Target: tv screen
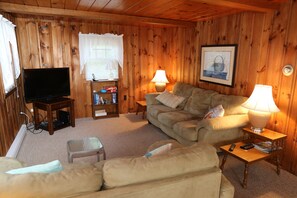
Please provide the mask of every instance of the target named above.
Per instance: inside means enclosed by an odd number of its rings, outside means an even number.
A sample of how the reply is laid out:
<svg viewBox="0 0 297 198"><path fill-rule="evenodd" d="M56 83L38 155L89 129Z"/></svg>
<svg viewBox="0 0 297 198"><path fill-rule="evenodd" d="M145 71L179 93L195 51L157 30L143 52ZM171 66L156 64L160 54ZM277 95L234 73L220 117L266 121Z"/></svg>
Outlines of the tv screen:
<svg viewBox="0 0 297 198"><path fill-rule="evenodd" d="M70 96L70 87L69 68L47 68L45 69L24 69L23 71L24 89L25 99L27 103L36 101L45 100L49 100L60 97L65 96Z"/></svg>

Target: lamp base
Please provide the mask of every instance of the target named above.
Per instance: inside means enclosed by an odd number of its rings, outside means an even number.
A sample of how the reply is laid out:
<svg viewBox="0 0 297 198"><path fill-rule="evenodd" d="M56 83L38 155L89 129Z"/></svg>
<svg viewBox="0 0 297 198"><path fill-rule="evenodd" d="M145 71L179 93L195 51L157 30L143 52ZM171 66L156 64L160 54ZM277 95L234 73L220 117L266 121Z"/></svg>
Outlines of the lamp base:
<svg viewBox="0 0 297 198"><path fill-rule="evenodd" d="M249 120L252 126L251 128L254 132L261 133L266 125L270 118L271 114L270 112L261 112L257 111L249 110L248 114Z"/></svg>
<svg viewBox="0 0 297 198"><path fill-rule="evenodd" d="M256 128L252 126L250 127L253 132L256 133L262 133L264 130L264 128Z"/></svg>
<svg viewBox="0 0 297 198"><path fill-rule="evenodd" d="M167 83L155 83L155 88L157 92L163 92L165 90L166 84Z"/></svg>

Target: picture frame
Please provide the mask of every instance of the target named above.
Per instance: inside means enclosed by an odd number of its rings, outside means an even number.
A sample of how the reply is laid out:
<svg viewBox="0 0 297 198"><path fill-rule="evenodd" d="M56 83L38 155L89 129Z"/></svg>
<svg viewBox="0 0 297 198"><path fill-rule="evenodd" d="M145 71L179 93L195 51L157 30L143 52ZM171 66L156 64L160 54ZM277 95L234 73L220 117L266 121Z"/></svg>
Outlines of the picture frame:
<svg viewBox="0 0 297 198"><path fill-rule="evenodd" d="M202 81L233 87L234 85L234 78L236 65L237 47L236 43L231 45L205 45L201 46L201 61L200 80Z"/></svg>

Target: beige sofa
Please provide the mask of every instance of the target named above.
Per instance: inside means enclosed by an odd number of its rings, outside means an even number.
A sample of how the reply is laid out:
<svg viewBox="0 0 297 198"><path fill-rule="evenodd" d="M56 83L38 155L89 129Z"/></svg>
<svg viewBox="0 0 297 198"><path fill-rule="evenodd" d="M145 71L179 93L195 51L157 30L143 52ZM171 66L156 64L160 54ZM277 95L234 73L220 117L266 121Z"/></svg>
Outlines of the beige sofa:
<svg viewBox="0 0 297 198"><path fill-rule="evenodd" d="M171 150L167 153L150 157L129 157L112 159L93 164L77 164L63 165L64 169L60 172L46 174L44 173L30 173L22 175L11 175L4 173L5 171L24 166L17 160L5 158L0 158L0 198L13 198L17 197L26 198L36 197L43 198L76 197L131 198L182 198L201 197L216 198L220 197L225 198L234 197L234 188L230 182L223 176L219 167L219 160L214 147L208 144L202 143L198 143L188 147L183 147L176 142ZM158 142L149 149L152 149L162 144Z"/></svg>
<svg viewBox="0 0 297 198"><path fill-rule="evenodd" d="M165 133L176 140L185 145L191 145L196 142L205 142L214 145L217 149L221 146L236 141L241 138L242 138L243 134L241 130L242 127L248 124L247 110L240 105L247 99L246 97L220 94L214 91L202 89L188 84L177 82L173 88L173 94L184 97L186 99L175 109L164 105L155 99L159 94L155 93L146 94L147 110L147 118L149 122L158 127ZM222 105L225 111L224 117L221 117L209 119L203 119L204 116L210 108L216 107L218 105Z"/></svg>

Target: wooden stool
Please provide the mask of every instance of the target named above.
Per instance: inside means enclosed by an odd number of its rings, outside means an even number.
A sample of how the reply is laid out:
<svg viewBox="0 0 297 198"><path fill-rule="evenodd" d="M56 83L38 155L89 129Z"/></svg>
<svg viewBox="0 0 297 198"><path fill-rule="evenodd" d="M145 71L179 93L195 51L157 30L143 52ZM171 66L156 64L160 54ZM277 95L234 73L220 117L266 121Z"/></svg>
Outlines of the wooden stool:
<svg viewBox="0 0 297 198"><path fill-rule="evenodd" d="M136 101L137 106L136 115L138 115L138 113L140 110L144 113L143 114L142 118L144 119L146 110L146 105L147 107L145 99L144 101Z"/></svg>

